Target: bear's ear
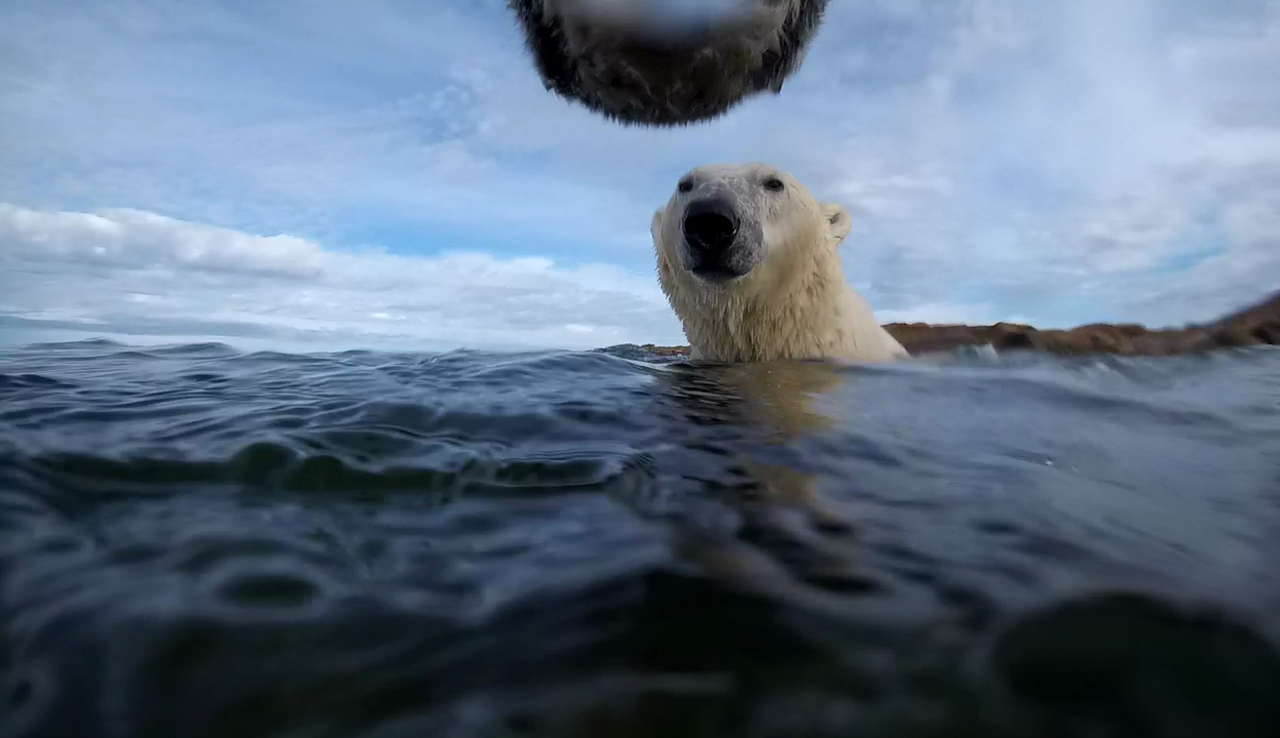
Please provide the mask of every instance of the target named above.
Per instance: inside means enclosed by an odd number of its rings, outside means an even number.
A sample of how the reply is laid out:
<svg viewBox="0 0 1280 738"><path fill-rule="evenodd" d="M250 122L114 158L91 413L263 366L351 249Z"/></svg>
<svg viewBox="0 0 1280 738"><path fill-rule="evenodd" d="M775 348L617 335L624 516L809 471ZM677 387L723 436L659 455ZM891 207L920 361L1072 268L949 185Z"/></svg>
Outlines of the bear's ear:
<svg viewBox="0 0 1280 738"><path fill-rule="evenodd" d="M651 235L656 242L659 238L662 227L662 218L664 209L660 208L655 211L651 221Z"/></svg>
<svg viewBox="0 0 1280 738"><path fill-rule="evenodd" d="M832 203L833 204L823 204L821 209L828 222L829 232L838 244L851 232L851 217L848 211L841 205Z"/></svg>

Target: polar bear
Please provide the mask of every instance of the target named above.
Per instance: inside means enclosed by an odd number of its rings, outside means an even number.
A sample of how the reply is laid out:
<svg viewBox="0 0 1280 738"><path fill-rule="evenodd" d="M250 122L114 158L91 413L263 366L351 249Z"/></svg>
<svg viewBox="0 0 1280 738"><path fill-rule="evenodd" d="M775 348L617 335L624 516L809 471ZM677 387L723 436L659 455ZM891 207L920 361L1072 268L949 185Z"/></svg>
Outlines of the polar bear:
<svg viewBox="0 0 1280 738"><path fill-rule="evenodd" d="M800 68L808 45L820 27L828 0L653 0L508 0L508 4L523 32L525 51L545 87L564 99L574 101L611 120L631 125L656 126L688 125L718 117L747 98L766 91L778 94L784 82Z"/></svg>
<svg viewBox="0 0 1280 738"><path fill-rule="evenodd" d="M887 361L910 356L903 346L879 325L869 304L845 281L838 247L851 229L851 216L842 205L820 203L803 184L787 173L765 163L702 165L683 175L666 205L655 212L651 225L660 285L683 327L695 360L723 363L832 358L863 362Z"/></svg>

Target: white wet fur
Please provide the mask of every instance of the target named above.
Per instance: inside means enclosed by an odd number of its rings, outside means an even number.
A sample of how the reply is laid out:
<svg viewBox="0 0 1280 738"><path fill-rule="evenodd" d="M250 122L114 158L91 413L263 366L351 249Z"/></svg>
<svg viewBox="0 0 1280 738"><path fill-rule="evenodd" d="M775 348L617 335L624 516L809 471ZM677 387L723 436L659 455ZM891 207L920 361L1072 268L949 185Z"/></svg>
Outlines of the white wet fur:
<svg viewBox="0 0 1280 738"><path fill-rule="evenodd" d="M868 302L845 281L839 249L852 226L849 212L839 204L819 202L803 184L787 173L764 163L710 164L693 168L681 180L690 182L690 192L680 192L677 186L666 205L655 212L651 226L661 287L684 328L693 359L720 363L768 361L782 359L842 359L857 362L883 362L910 356L903 346L879 325ZM708 196L728 197L742 223L735 259L752 266L744 275L729 281L708 281L689 271L682 222L687 203ZM763 183L773 177L785 185L779 192L766 188Z"/></svg>

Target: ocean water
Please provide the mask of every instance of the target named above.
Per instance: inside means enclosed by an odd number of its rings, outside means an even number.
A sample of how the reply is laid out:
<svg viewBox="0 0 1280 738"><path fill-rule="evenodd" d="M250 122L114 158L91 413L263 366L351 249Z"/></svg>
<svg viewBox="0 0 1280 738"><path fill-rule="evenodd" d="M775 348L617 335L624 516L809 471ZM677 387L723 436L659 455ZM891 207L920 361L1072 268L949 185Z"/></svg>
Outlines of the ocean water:
<svg viewBox="0 0 1280 738"><path fill-rule="evenodd" d="M585 353L245 353L216 343L152 348L86 340L0 350L0 734L3 738L533 736L1274 736L1280 717L1280 351L1264 349L1169 359L1060 358L975 351L874 368L810 362L716 368L649 356L632 347Z"/></svg>

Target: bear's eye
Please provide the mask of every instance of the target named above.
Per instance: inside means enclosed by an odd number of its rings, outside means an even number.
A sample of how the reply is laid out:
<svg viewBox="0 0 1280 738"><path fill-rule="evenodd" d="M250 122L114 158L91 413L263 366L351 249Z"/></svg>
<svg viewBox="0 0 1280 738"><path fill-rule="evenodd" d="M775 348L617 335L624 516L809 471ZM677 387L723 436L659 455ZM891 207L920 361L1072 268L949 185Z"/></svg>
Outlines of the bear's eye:
<svg viewBox="0 0 1280 738"><path fill-rule="evenodd" d="M684 179L679 182L677 188L679 192L684 193L688 193L693 189L693 185L692 181L688 179Z"/></svg>
<svg viewBox="0 0 1280 738"><path fill-rule="evenodd" d="M763 185L765 189L776 192L783 190L785 186L782 180L776 177L771 177L764 180Z"/></svg>

